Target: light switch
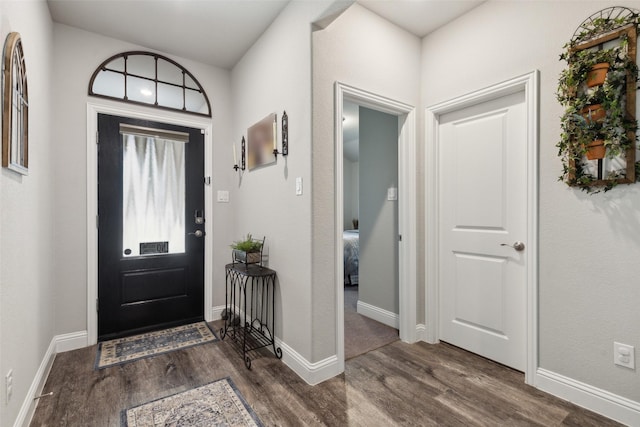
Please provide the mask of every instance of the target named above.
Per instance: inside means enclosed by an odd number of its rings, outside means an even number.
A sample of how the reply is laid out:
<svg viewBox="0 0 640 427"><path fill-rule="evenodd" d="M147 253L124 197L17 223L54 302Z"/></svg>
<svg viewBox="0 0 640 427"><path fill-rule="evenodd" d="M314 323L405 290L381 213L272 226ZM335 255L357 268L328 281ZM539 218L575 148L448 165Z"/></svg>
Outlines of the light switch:
<svg viewBox="0 0 640 427"><path fill-rule="evenodd" d="M387 196L387 200L392 201L394 201L398 199L398 193L397 188L391 187L393 188L388 188Z"/></svg>
<svg viewBox="0 0 640 427"><path fill-rule="evenodd" d="M229 201L229 192L225 190L218 190L217 193L217 202L222 203L228 203Z"/></svg>
<svg viewBox="0 0 640 427"><path fill-rule="evenodd" d="M302 177L297 177L296 180L295 188L296 194L298 196L303 194L303 188Z"/></svg>

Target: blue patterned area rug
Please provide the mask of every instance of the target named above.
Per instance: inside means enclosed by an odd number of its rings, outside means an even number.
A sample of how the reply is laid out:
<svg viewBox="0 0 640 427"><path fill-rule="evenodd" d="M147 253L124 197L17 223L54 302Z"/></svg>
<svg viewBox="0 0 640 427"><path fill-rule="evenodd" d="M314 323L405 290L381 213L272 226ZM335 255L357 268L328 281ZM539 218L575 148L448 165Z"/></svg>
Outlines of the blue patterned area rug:
<svg viewBox="0 0 640 427"><path fill-rule="evenodd" d="M122 426L129 427L166 426L228 426L232 427L257 426L264 426L242 396L231 379L227 377L197 388L182 392L122 411Z"/></svg>
<svg viewBox="0 0 640 427"><path fill-rule="evenodd" d="M162 330L101 342L98 346L95 368L100 369L180 349L215 341L219 340L205 321Z"/></svg>

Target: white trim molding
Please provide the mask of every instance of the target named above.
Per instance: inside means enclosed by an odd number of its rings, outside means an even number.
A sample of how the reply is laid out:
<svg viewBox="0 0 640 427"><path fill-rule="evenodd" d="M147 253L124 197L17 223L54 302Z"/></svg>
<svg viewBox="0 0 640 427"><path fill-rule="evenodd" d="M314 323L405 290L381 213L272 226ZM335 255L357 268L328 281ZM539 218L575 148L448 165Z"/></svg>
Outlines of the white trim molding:
<svg viewBox="0 0 640 427"><path fill-rule="evenodd" d="M344 371L344 297L343 288L344 282L343 247L342 240L344 203L343 198L344 189L343 158L343 102L347 100L372 109L390 114L398 117L399 136L398 141L398 198L399 232L402 237L399 247L399 311L398 324L400 339L410 343L416 342L416 300L417 260L416 253L417 245L416 236L417 232L416 167L416 117L415 107L356 88L336 81L334 95L335 186L335 245L336 323L336 354L339 366L338 373Z"/></svg>
<svg viewBox="0 0 640 427"><path fill-rule="evenodd" d="M222 311L224 311L226 307L227 306L222 305L220 306L216 306L212 307L211 312L211 319L207 321L212 321L221 320L222 318Z"/></svg>
<svg viewBox="0 0 640 427"><path fill-rule="evenodd" d="M397 314L372 305L358 300L357 303L357 313L369 318L377 321L393 328L398 329L399 327L399 315Z"/></svg>
<svg viewBox="0 0 640 427"><path fill-rule="evenodd" d="M87 344L92 345L97 342L98 320L96 305L98 293L98 232L96 226L96 220L98 211L97 192L97 161L98 157L97 142L97 114L107 114L174 124L203 130L205 143L205 161L204 176L213 176L212 133L212 119L207 117L187 117L183 114L160 111L149 108L140 107L135 109L114 103L97 103L87 102L87 109L87 248ZM213 210L212 185L204 185L205 197L205 256L204 289L204 316L206 321L212 320L212 309L211 304L213 292L213 241L211 237L213 233L211 217Z"/></svg>
<svg viewBox="0 0 640 427"><path fill-rule="evenodd" d="M57 353L73 350L86 347L87 335L86 331L77 332L54 336L51 341L45 353L33 379L14 424L14 427L26 427L30 425L32 419L36 409L38 401L34 400L35 397L41 395ZM43 399L49 398L46 395Z"/></svg>
<svg viewBox="0 0 640 427"><path fill-rule="evenodd" d="M56 342L55 353L61 353L82 348L87 347L88 345L88 335L87 331L82 331L78 332L70 333L67 334L59 335L54 338Z"/></svg>
<svg viewBox="0 0 640 427"><path fill-rule="evenodd" d="M280 347L282 351L282 361L299 376L306 382L311 385L315 385L336 376L340 374L344 369L340 370L339 358L335 355L329 357L314 363L310 362L277 337L275 339L276 347Z"/></svg>
<svg viewBox="0 0 640 427"><path fill-rule="evenodd" d="M525 382L533 386L535 373L538 366L538 233L538 144L539 71L535 71L426 108L425 115L426 132L425 137L425 202L426 224L425 255L426 286L425 293L426 321L426 341L430 343L439 343L439 295L438 288L439 266L438 215L439 185L439 133L440 117L444 114L518 92L524 92L526 109L527 171L527 240L526 307L527 313Z"/></svg>
<svg viewBox="0 0 640 427"><path fill-rule="evenodd" d="M592 411L627 425L632 426L640 426L640 403L631 400L556 373L541 368L536 371L535 385L539 389Z"/></svg>
<svg viewBox="0 0 640 427"><path fill-rule="evenodd" d="M311 385L316 385L335 376L340 374L344 369L340 370L340 366L338 356L334 355L315 363L310 362L282 340L276 336L274 339L276 347L280 347L282 351L282 361L307 383ZM216 306L212 308L213 320L217 320L221 319L221 314L226 306ZM235 311L243 318L244 313L239 307L235 306ZM269 345L265 348L274 354L273 347Z"/></svg>

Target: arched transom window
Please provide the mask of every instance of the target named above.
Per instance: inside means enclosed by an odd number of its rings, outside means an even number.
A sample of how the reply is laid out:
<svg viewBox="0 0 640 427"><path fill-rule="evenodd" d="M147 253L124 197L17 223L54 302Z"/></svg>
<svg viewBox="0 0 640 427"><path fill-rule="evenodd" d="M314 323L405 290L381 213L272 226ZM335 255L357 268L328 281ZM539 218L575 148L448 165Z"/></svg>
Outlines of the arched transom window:
<svg viewBox="0 0 640 427"><path fill-rule="evenodd" d="M192 74L178 63L164 56L150 52L138 51L130 51L115 55L103 62L94 72L89 84L89 95L160 108L174 110L211 117L211 110L208 98L203 88Z"/></svg>

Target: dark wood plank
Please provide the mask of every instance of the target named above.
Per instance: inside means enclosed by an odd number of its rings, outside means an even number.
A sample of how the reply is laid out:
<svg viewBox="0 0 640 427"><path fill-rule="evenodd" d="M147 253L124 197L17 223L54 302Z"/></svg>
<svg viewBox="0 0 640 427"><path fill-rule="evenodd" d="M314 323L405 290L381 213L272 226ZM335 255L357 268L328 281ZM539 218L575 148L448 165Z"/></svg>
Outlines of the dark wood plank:
<svg viewBox="0 0 640 427"><path fill-rule="evenodd" d="M407 344L398 341L347 361L345 373L316 386L308 385L283 363L264 350L253 359L251 372L246 369L242 359L229 342L224 341L198 346L97 371L93 370L96 346L57 355L45 387L44 393L53 391L55 395L40 399L31 426L119 426L121 410L211 382L229 376L264 424L270 426L370 426L374 425L459 426L550 426L619 426L617 423L527 386L523 374L446 344L430 345L425 343Z"/></svg>

